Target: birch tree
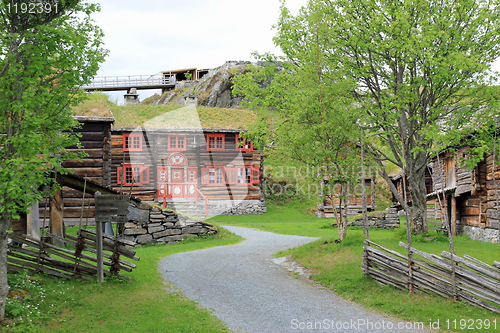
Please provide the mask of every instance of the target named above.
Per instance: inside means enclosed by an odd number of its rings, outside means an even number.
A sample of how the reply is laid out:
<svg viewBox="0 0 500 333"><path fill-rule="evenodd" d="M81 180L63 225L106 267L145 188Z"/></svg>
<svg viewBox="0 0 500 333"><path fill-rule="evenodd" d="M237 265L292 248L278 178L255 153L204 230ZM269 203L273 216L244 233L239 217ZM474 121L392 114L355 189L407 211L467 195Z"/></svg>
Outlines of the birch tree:
<svg viewBox="0 0 500 333"><path fill-rule="evenodd" d="M96 74L99 63L103 61L107 51L102 48L102 31L94 24L89 16L100 8L96 5L77 0L59 1L48 1L4 1L0 2L0 104L0 322L4 320L5 300L9 289L7 279L7 234L12 218L19 217L19 213L26 212L31 204L41 200L44 194L36 190L43 185L56 186L51 182L50 173L62 170L59 163L65 159L74 159L79 156L64 148L78 143L78 138L70 134L71 129L79 124L73 120L70 107L79 103L85 97L77 91L79 86L89 81Z"/></svg>
<svg viewBox="0 0 500 333"><path fill-rule="evenodd" d="M297 15L292 15L283 4L280 18L276 26L277 34L274 40L285 55L285 59L301 67L300 59L309 42L307 37L311 35L309 22L314 21L320 29L316 30L321 51L330 71L338 73L347 80L356 83L351 94L365 114L366 134L372 143L366 146L379 164L381 174L400 203L411 212L413 232L427 232L425 171L433 153L433 133L440 148L460 140L483 123L493 110L487 107L494 97L491 91L495 76L491 69L492 64L500 55L500 31L499 0L411 0L393 1L371 0L310 0L307 7L302 9ZM383 166L389 161L406 172L413 204L408 205L393 185Z"/></svg>
<svg viewBox="0 0 500 333"><path fill-rule="evenodd" d="M259 67L253 67L251 72L245 75L235 76L234 92L247 97L246 104L250 107L259 105L276 109L279 116L274 125L275 129L272 133L268 132L268 142L272 140L274 152L286 159L293 159L301 162L316 171L309 175L309 181L317 185L324 179L328 184L324 195L329 197L333 206L339 232L339 240L346 238L347 226L347 217L346 206L348 195L360 181L360 160L357 145L359 138L358 122L359 116L357 110L351 107L354 101L351 92L354 88L352 81L346 80L329 66L325 60L323 47L319 42L322 27L316 24L315 20L308 21L305 16L295 20L290 24L307 25L307 34L294 29L293 40L304 47L293 59L281 59L270 54L256 55L267 65ZM261 136L265 133L261 128L248 134L255 142L263 142ZM335 208L336 197L339 201L340 215Z"/></svg>

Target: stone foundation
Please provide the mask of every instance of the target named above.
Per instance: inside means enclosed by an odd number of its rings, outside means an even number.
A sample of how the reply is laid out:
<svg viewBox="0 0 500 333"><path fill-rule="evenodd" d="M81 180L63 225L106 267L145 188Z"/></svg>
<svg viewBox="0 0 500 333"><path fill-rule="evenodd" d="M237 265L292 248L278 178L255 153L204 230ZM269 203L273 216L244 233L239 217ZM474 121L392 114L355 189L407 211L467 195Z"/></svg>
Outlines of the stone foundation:
<svg viewBox="0 0 500 333"><path fill-rule="evenodd" d="M209 235L217 233L217 229L214 225L198 220L189 218L170 209L164 209L152 208L145 204L141 203L136 205L132 205L129 209L131 211L128 216L129 222L124 224L124 235L125 239L141 244L156 243L174 243L185 238L197 237L201 235Z"/></svg>
<svg viewBox="0 0 500 333"><path fill-rule="evenodd" d="M400 222L398 216L397 210L394 208L388 208L384 211L378 212L373 212L368 215L368 223L370 227L374 227L384 229L391 229L400 227ZM363 227L363 218L362 216L355 219L355 221L348 224L350 226L354 225Z"/></svg>
<svg viewBox="0 0 500 333"><path fill-rule="evenodd" d="M498 230L489 228L478 227L470 226L463 226L463 234L469 236L469 238L473 240L477 240L483 242L498 243L499 239L499 234Z"/></svg>
<svg viewBox="0 0 500 333"><path fill-rule="evenodd" d="M255 200L250 200L241 203L234 206L221 211L220 215L244 215L259 214L263 214L267 212L267 207L266 202Z"/></svg>

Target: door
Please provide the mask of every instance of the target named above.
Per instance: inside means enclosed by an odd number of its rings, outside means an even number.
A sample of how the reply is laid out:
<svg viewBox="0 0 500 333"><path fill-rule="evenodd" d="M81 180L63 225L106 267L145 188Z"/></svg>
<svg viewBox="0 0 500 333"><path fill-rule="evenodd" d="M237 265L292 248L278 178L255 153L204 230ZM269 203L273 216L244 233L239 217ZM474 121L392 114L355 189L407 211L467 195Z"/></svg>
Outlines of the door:
<svg viewBox="0 0 500 333"><path fill-rule="evenodd" d="M157 197L160 198L173 198L171 199L179 198L183 199L188 198L196 198L198 185L197 168L196 166L188 166L188 159L181 153L171 153L166 165L158 165L157 168L158 172Z"/></svg>

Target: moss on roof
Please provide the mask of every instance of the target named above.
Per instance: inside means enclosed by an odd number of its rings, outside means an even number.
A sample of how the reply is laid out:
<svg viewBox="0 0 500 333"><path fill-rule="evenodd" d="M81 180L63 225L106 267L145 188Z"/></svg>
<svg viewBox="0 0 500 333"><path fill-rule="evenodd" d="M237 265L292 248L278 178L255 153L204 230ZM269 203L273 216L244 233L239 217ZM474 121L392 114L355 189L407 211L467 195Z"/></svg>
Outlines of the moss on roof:
<svg viewBox="0 0 500 333"><path fill-rule="evenodd" d="M107 102L107 95L101 96L98 94L91 94L89 99L72 108L72 110L75 114L75 116L86 117L113 117L108 107Z"/></svg>
<svg viewBox="0 0 500 333"><path fill-rule="evenodd" d="M147 128L197 128L201 127L206 128L233 129L247 129L256 123L258 119L255 113L248 110L205 107L186 107L168 104L170 105L145 105L119 106L109 105L115 118L115 127L134 127L143 126Z"/></svg>

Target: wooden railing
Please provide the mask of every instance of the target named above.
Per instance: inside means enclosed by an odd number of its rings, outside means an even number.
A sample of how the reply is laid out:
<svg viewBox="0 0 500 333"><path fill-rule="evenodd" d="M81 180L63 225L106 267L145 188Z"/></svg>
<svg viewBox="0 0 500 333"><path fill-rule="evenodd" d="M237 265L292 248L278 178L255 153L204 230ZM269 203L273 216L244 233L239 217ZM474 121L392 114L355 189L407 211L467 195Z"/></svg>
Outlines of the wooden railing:
<svg viewBox="0 0 500 333"><path fill-rule="evenodd" d="M198 188L196 189L198 193L199 194L201 195L205 202L205 217L208 217L207 210L208 199L207 198ZM198 204L198 194L196 197L196 204Z"/></svg>
<svg viewBox="0 0 500 333"><path fill-rule="evenodd" d="M136 88L153 86L156 87L164 85L170 85L175 84L176 80L175 74L167 77L161 76L142 75L132 76L124 76L102 77L98 77L94 78L92 82L88 85L82 86L82 89L100 89L123 88Z"/></svg>

